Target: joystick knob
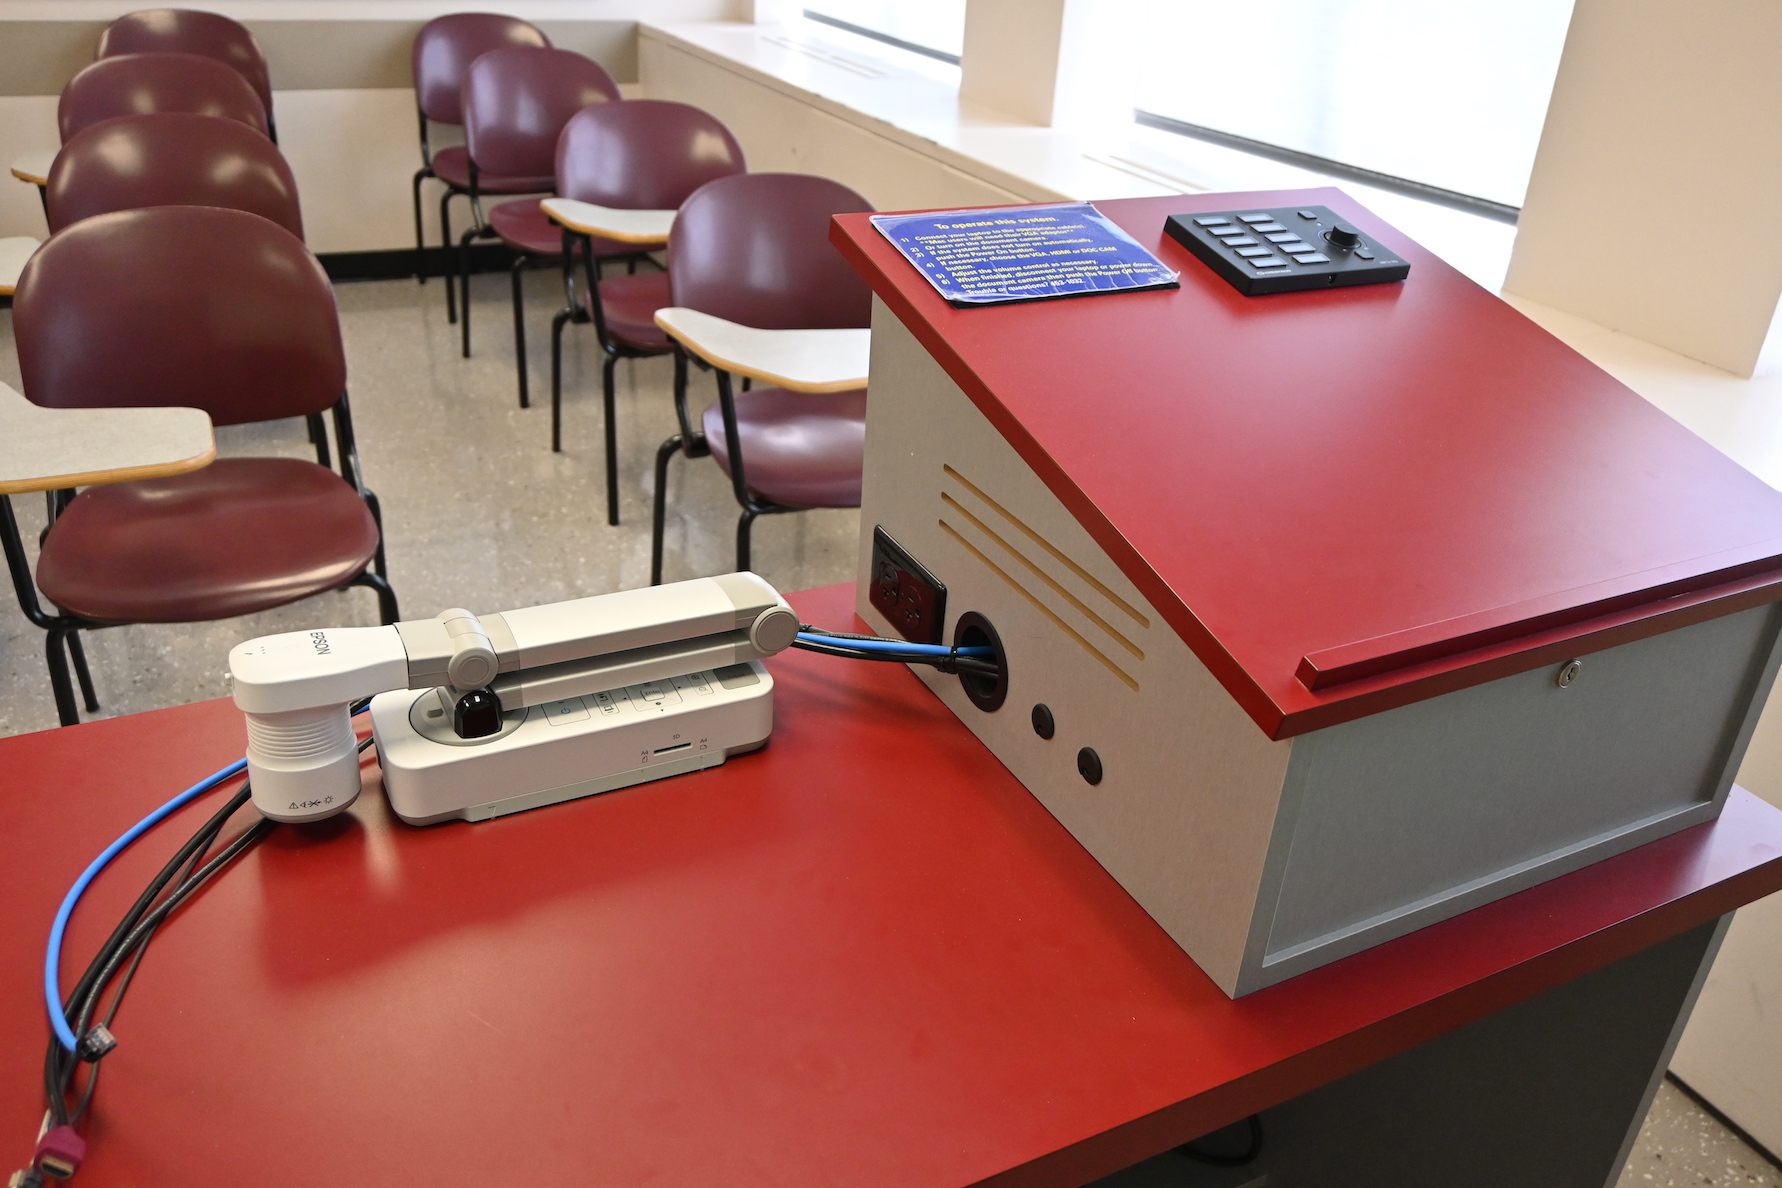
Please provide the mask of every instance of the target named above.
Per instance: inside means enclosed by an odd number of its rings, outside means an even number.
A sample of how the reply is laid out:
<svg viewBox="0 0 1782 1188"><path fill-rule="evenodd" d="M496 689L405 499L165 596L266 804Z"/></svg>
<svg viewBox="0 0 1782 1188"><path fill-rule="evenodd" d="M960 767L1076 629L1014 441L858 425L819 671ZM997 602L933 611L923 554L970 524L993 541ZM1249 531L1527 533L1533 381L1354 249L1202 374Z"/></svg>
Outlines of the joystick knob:
<svg viewBox="0 0 1782 1188"><path fill-rule="evenodd" d="M1361 242L1361 235L1357 229L1345 223L1335 223L1325 236L1331 243L1344 247L1353 247Z"/></svg>

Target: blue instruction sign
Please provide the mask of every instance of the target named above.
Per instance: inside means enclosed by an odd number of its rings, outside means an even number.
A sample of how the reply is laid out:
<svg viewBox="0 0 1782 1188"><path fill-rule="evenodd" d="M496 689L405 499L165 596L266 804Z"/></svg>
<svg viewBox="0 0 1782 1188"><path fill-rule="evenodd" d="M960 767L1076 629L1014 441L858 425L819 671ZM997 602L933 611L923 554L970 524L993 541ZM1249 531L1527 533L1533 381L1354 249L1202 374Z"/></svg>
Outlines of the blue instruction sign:
<svg viewBox="0 0 1782 1188"><path fill-rule="evenodd" d="M1178 276L1088 202L952 211L925 214L874 216L871 223L927 278L945 299L957 306L975 306L1106 293L1179 287Z"/></svg>

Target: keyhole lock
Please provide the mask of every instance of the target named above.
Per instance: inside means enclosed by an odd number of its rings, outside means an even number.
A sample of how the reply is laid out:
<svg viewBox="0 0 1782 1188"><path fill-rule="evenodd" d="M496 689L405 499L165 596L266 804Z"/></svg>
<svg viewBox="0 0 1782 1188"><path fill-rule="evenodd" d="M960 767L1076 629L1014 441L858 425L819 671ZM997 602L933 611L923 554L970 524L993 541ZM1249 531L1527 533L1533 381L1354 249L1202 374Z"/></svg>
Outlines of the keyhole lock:
<svg viewBox="0 0 1782 1188"><path fill-rule="evenodd" d="M1560 667L1556 675L1556 683L1559 688L1569 688L1579 679L1582 669L1582 661L1578 659L1573 659L1568 661Z"/></svg>

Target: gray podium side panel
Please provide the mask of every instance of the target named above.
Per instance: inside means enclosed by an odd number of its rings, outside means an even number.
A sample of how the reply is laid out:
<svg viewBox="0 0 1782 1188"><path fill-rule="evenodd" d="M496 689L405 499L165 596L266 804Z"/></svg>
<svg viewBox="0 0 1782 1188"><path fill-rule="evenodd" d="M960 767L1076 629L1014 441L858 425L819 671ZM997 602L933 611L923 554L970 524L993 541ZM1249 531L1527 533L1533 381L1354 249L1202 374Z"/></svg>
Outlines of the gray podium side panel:
<svg viewBox="0 0 1782 1188"><path fill-rule="evenodd" d="M1560 688L1553 667L1522 673L1309 734L1297 739L1262 900L1275 899L1272 917L1254 938L1240 992L1250 991L1717 815L1775 673L1778 607L1761 606L1590 654L1576 683Z"/></svg>
<svg viewBox="0 0 1782 1188"><path fill-rule="evenodd" d="M1097 1182L1095 1188L1354 1188L1611 1188L1622 1170L1731 916L1688 932L1262 1113L1264 1148L1256 1162L1239 1168L1209 1168L1171 1151Z"/></svg>
<svg viewBox="0 0 1782 1188"><path fill-rule="evenodd" d="M979 611L995 626L1009 659L1009 692L1003 707L987 714L965 698L957 679L922 667L915 672L1228 994L1234 991L1256 907L1256 893L1292 744L1268 740L1022 459L889 311L875 301L859 567L858 611L877 631L893 633L869 603L873 528L879 524L947 587L946 639L962 612ZM1076 753L1084 746L1096 749L1106 774L1092 787L1078 775ZM1036 702L1049 706L1057 725L1052 740L1038 738L1029 717Z"/></svg>

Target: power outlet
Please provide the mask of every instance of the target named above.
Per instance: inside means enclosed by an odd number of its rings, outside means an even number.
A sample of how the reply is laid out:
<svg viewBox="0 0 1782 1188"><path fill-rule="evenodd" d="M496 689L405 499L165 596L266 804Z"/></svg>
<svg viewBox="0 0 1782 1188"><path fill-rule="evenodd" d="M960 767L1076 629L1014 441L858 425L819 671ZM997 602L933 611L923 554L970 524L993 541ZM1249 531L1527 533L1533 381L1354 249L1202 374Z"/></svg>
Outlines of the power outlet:
<svg viewBox="0 0 1782 1188"><path fill-rule="evenodd" d="M946 604L946 587L913 558L880 526L875 526L873 539L872 576L869 601L907 641L925 644L941 644Z"/></svg>

